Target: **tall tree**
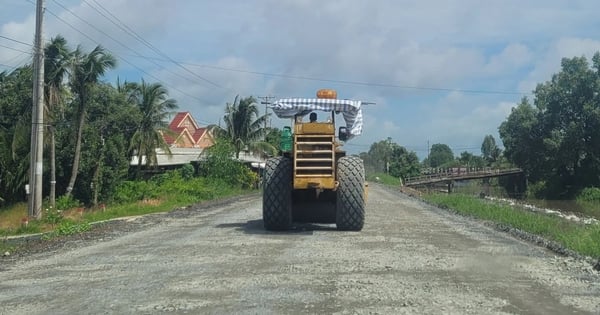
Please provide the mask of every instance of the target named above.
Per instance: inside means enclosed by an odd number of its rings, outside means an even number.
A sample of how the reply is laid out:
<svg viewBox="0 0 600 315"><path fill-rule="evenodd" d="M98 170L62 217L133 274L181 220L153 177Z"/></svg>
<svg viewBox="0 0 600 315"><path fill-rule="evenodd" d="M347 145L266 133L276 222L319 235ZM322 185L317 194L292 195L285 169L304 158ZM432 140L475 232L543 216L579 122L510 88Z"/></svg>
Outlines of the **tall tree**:
<svg viewBox="0 0 600 315"><path fill-rule="evenodd" d="M77 117L78 117L76 142L71 175L66 191L66 195L70 196L76 181L79 169L81 150L82 135L86 118L86 107L91 86L97 83L100 77L104 75L106 71L116 66L116 59L101 46L98 46L88 53L84 53L79 46L73 54L71 85L73 91L76 95Z"/></svg>
<svg viewBox="0 0 600 315"><path fill-rule="evenodd" d="M463 151L458 159L459 163L460 162L461 166L478 168L483 167L485 166L485 162L481 156L476 156L466 151Z"/></svg>
<svg viewBox="0 0 600 315"><path fill-rule="evenodd" d="M256 100L253 96L240 99L238 94L235 98L233 103L227 103L225 108L224 123L224 127L213 125L209 128L217 138L226 139L232 143L235 149L235 157L238 158L241 151L246 150L255 154L266 155L275 155L278 149L263 139L268 130L264 128L265 123L268 117L268 113L259 117L259 111Z"/></svg>
<svg viewBox="0 0 600 315"><path fill-rule="evenodd" d="M389 174L396 177L400 178L404 178L416 176L420 175L421 171L420 165L418 157L414 151L409 151L404 147L394 143L393 142L389 170Z"/></svg>
<svg viewBox="0 0 600 315"><path fill-rule="evenodd" d="M168 154L171 154L170 148L164 139L163 134L169 132L167 118L177 107L176 100L168 98L168 91L159 83L155 83L149 84L142 80L141 84L135 86L131 95L131 99L141 112L141 119L132 138L130 149L135 152L138 158L138 174L142 164L142 157L146 157L146 165L151 166L157 164L157 158L156 149L161 149Z"/></svg>
<svg viewBox="0 0 600 315"><path fill-rule="evenodd" d="M447 163L454 161L454 156L453 152L449 146L445 144L441 144L433 144L431 147L430 153L428 158L430 166L436 168L434 167L439 167Z"/></svg>
<svg viewBox="0 0 600 315"><path fill-rule="evenodd" d="M506 151L506 156L509 160L525 170L529 176L530 181L542 183L547 197L558 198L571 196L584 187L600 185L600 111L600 97L598 92L600 88L600 53L596 53L592 59L593 63L591 67L585 57L563 58L560 72L552 76L551 80L538 85L534 92L534 107L525 99L513 110L506 121L502 123L499 129Z"/></svg>
<svg viewBox="0 0 600 315"><path fill-rule="evenodd" d="M360 156L363 160L365 165L365 169L369 172L377 173L384 172L388 173L393 176L403 178L420 175L420 164L417 156L415 152L411 151L410 152L405 148L392 141L392 137L388 137L387 139L376 142L371 145L368 153L361 153Z"/></svg>
<svg viewBox="0 0 600 315"><path fill-rule="evenodd" d="M67 75L70 64L71 52L68 47L66 39L60 35L51 39L45 48L45 60L44 64L45 68L45 101L46 106L45 111L48 124L48 132L50 144L50 190L49 197L51 205L55 207L56 189L56 153L55 124L58 118L60 118L62 111L64 88L64 81Z"/></svg>
<svg viewBox="0 0 600 315"><path fill-rule="evenodd" d="M27 65L16 69L8 74L4 73L0 78L0 184L0 197L6 202L21 200L25 195L25 185L28 179L29 159L29 148L31 127L32 99L32 82L33 74L31 65Z"/></svg>
<svg viewBox="0 0 600 315"><path fill-rule="evenodd" d="M482 155L485 160L490 164L497 161L500 156L501 152L500 148L496 145L495 138L491 135L486 135L482 143L481 148Z"/></svg>

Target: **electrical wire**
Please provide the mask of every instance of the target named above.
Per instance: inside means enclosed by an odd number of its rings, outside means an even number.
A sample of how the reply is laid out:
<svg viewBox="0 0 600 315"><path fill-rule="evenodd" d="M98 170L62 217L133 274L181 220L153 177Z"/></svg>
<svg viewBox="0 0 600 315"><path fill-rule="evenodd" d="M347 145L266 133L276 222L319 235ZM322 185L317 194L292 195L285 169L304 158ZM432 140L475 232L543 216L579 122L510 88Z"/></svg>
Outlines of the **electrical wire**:
<svg viewBox="0 0 600 315"><path fill-rule="evenodd" d="M118 58L128 64L134 68L150 77L159 82L165 86L170 88L186 96L201 102L205 103L209 103L208 101L192 95L181 90L173 86L168 84L162 80L151 74L122 57L107 49L107 50L113 54ZM83 32L75 27L71 24L60 17L52 11L47 8L44 10L60 21L74 30L94 43L100 45L99 43L88 35Z"/></svg>
<svg viewBox="0 0 600 315"><path fill-rule="evenodd" d="M226 71L272 77L276 77L301 80L334 83L349 85L353 85L377 87L394 88L420 90L452 92L460 92L470 94L490 94L513 95L529 95L529 92L509 91L474 89L463 89L440 87L414 86L389 83L365 82L358 81L340 80L324 78L312 77L289 74L274 73L231 68L209 65L186 62L178 61L181 63L190 66L207 68L217 70ZM138 56L145 59L152 59L162 61L167 61L160 58L145 56Z"/></svg>
<svg viewBox="0 0 600 315"><path fill-rule="evenodd" d="M31 52L22 50L7 46L0 44L0 47L15 51L25 53L29 53Z"/></svg>
<svg viewBox="0 0 600 315"><path fill-rule="evenodd" d="M10 41L11 41L24 45L31 47L33 47L33 45L14 39L1 35L0 34L0 38L6 39Z"/></svg>
<svg viewBox="0 0 600 315"><path fill-rule="evenodd" d="M81 18L76 14L67 8L58 1L54 0L55 3L68 12L98 32L110 39L118 44L122 47L134 53L136 57L142 57L136 50L126 45L120 41L108 34L104 31L85 20ZM190 79L176 72L164 67L155 61L151 59L146 59L160 68L165 70L168 72L186 80L190 80ZM99 11L92 7L95 10L101 14L103 14ZM104 14L103 16L108 19ZM90 5L87 2L85 3Z"/></svg>
<svg viewBox="0 0 600 315"><path fill-rule="evenodd" d="M83 2L110 21L122 30L140 42L160 56L161 56L185 71L205 82L206 82L216 87L226 89L221 85L199 75L190 70L164 53L142 37L130 28L113 14L99 3L95 1L93 2L97 5L122 25L122 27L117 24L103 14L97 9L84 0ZM57 3L57 0L53 1Z"/></svg>

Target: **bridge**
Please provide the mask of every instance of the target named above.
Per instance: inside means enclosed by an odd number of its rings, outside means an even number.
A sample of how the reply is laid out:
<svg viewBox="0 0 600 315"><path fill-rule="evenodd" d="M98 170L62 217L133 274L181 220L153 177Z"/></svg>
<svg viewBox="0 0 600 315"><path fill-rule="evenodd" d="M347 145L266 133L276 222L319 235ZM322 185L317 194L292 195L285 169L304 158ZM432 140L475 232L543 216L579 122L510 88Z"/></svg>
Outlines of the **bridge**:
<svg viewBox="0 0 600 315"><path fill-rule="evenodd" d="M438 183L442 183L444 182L448 184L448 191L450 192L454 181L490 178L512 175L522 174L523 170L518 168L502 169L494 169L488 168L480 169L458 168L451 168L447 169L442 169L436 172L415 177L410 177L405 179L404 185L409 187L422 186Z"/></svg>

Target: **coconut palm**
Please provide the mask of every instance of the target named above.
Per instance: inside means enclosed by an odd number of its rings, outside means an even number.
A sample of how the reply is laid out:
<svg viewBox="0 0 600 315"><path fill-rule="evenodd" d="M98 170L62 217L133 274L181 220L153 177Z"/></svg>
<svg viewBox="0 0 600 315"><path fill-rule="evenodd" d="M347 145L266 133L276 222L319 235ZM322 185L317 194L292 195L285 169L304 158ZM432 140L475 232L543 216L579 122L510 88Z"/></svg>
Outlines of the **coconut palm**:
<svg viewBox="0 0 600 315"><path fill-rule="evenodd" d="M24 188L28 179L30 142L31 129L32 83L33 73L31 64L18 68L9 73L3 72L0 76L0 171L0 193L5 201L11 202L19 199L25 192Z"/></svg>
<svg viewBox="0 0 600 315"><path fill-rule="evenodd" d="M265 123L268 117L267 114L260 116L256 100L253 96L240 99L238 94L232 104L228 103L226 105L224 119L225 127L213 125L209 127L217 139L225 139L229 141L234 145L235 149L236 159L242 150L247 150L255 154L266 155L274 155L277 149L263 139L268 130L264 128Z"/></svg>
<svg viewBox="0 0 600 315"><path fill-rule="evenodd" d="M45 102L46 106L45 111L48 123L48 132L50 144L50 190L49 197L51 205L55 207L56 185L56 159L55 128L54 124L62 111L64 88L64 80L68 73L68 68L70 65L70 59L72 55L67 46L67 42L65 38L59 35L51 39L45 48L45 60L44 64L45 68Z"/></svg>
<svg viewBox="0 0 600 315"><path fill-rule="evenodd" d="M156 149L161 149L169 155L171 154L170 148L164 139L162 134L169 133L167 118L177 107L176 100L168 98L168 91L159 83L154 83L150 84L142 80L141 84L130 85L131 90L130 95L130 99L139 109L142 117L132 138L130 148L138 157L138 172L141 170L142 158L146 156L146 164L149 166L157 165L157 158Z"/></svg>
<svg viewBox="0 0 600 315"><path fill-rule="evenodd" d="M77 47L73 54L72 62L71 85L72 91L76 94L77 118L78 118L77 129L76 143L71 175L67 188L66 195L70 196L77 178L79 167L81 152L82 135L86 117L86 110L91 86L97 83L100 77L108 70L116 67L116 58L100 46L98 46L87 54L82 51L81 47Z"/></svg>

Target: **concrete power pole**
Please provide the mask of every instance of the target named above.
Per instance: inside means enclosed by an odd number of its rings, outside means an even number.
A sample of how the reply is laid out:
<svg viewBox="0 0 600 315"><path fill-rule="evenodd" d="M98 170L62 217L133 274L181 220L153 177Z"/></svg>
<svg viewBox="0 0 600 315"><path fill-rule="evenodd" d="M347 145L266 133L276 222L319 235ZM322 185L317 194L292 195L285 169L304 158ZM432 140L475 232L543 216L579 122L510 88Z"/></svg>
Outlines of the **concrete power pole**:
<svg viewBox="0 0 600 315"><path fill-rule="evenodd" d="M31 144L30 159L30 193L28 204L28 216L38 219L41 219L42 197L43 150L43 134L44 122L43 118L44 104L44 62L42 37L43 29L43 20L44 0L37 0L36 9L36 24L33 67L34 72L33 89L33 102Z"/></svg>
<svg viewBox="0 0 600 315"><path fill-rule="evenodd" d="M257 97L261 99L262 99L261 104L265 105L265 116L268 112L268 105L272 104L271 103L271 100L275 98L274 96L266 96L262 97ZM267 121L265 118L264 126L265 130L267 127Z"/></svg>

